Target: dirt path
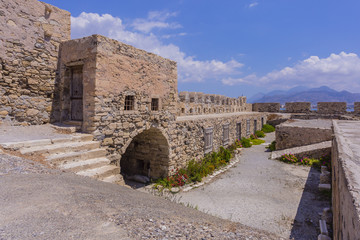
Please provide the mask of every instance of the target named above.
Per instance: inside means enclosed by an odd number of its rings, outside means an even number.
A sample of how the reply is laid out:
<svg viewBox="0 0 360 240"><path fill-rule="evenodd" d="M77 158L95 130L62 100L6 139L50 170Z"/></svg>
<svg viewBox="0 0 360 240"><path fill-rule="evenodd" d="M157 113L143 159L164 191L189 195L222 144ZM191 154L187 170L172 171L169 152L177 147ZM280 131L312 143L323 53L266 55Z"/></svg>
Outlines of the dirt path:
<svg viewBox="0 0 360 240"><path fill-rule="evenodd" d="M278 236L261 231L235 223L210 216L194 209L182 206L164 199L113 184L102 182L53 169L49 169L38 163L28 160L0 153L0 240L17 239L47 239L51 240L72 239L192 239L279 239Z"/></svg>
<svg viewBox="0 0 360 240"><path fill-rule="evenodd" d="M241 223L245 225L272 232L287 238L292 237L296 239L316 239L318 234L318 223L319 217L318 213L322 211L322 208L328 206L328 202L319 196L317 188L320 172L314 169L309 167L289 165L275 160L268 160L269 152L265 152L265 146L260 145L244 150L237 165L222 175L211 183L197 189L184 193L180 193L179 197L181 202L195 206L200 210L222 218ZM274 134L269 134L266 138L268 144L274 139Z"/></svg>

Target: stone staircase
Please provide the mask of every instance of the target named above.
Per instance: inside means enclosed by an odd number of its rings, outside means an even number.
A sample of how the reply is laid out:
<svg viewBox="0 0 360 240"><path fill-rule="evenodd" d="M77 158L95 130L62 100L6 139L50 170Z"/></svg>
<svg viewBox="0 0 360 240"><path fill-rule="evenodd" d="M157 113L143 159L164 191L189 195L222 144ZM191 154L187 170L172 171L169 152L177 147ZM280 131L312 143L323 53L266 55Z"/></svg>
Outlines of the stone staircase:
<svg viewBox="0 0 360 240"><path fill-rule="evenodd" d="M114 165L110 164L110 160L106 156L107 150L100 147L100 142L93 141L93 136L89 134L74 133L66 136L68 137L16 142L2 143L0 144L4 149L16 151L24 155L43 156L46 162L59 169L73 172L79 175L91 177L103 181L112 183L123 184L123 179L121 174L120 176L120 168Z"/></svg>

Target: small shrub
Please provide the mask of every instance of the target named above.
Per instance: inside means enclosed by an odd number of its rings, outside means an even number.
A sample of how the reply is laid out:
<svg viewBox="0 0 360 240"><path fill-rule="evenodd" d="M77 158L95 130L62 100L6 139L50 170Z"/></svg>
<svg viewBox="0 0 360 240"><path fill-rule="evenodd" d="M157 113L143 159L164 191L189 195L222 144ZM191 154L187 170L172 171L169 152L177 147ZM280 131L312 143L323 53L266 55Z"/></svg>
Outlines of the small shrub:
<svg viewBox="0 0 360 240"><path fill-rule="evenodd" d="M262 130L264 133L270 133L275 131L275 129L272 125L266 124L264 124Z"/></svg>
<svg viewBox="0 0 360 240"><path fill-rule="evenodd" d="M252 139L251 141L252 145L259 145L266 142L264 141L266 140L258 139Z"/></svg>
<svg viewBox="0 0 360 240"><path fill-rule="evenodd" d="M321 161L317 159L311 159L311 166L315 167L316 168L320 168L321 166Z"/></svg>
<svg viewBox="0 0 360 240"><path fill-rule="evenodd" d="M255 134L251 134L250 136L250 140L257 139L258 138Z"/></svg>
<svg viewBox="0 0 360 240"><path fill-rule="evenodd" d="M280 161L282 161L288 163L297 163L298 161L297 157L293 154L289 153L291 154L285 154L281 156Z"/></svg>
<svg viewBox="0 0 360 240"><path fill-rule="evenodd" d="M255 134L257 137L258 138L264 138L266 136L264 132L260 130L259 130L255 132Z"/></svg>
<svg viewBox="0 0 360 240"><path fill-rule="evenodd" d="M242 146L245 148L250 148L252 145L250 139L244 138L242 138L241 141Z"/></svg>
<svg viewBox="0 0 360 240"><path fill-rule="evenodd" d="M322 166L327 166L329 170L330 168L331 170L331 155L327 154L326 154L322 156L321 156L319 160L320 160Z"/></svg>
<svg viewBox="0 0 360 240"><path fill-rule="evenodd" d="M276 149L276 141L272 141L270 145L269 143L269 146L267 148L271 151L275 151Z"/></svg>

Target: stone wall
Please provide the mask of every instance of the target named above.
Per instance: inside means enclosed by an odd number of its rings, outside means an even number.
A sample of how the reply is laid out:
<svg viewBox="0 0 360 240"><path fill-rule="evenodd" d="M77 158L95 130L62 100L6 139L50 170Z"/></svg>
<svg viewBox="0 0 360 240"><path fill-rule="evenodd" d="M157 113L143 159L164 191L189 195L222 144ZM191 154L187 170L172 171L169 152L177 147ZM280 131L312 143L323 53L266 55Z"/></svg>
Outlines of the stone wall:
<svg viewBox="0 0 360 240"><path fill-rule="evenodd" d="M354 105L354 113L358 115L360 114L360 102L355 102Z"/></svg>
<svg viewBox="0 0 360 240"><path fill-rule="evenodd" d="M171 145L173 154L170 160L170 165L173 167L181 167L185 166L187 162L193 159L198 159L204 156L205 152L205 131L208 130L212 131L213 135L213 144L211 150L216 151L222 146L226 146L233 143L237 139L241 137L247 137L255 132L255 123L257 131L262 128L262 124L266 124L266 114L258 113L245 112L247 113L236 113L216 114L192 116L186 116L178 117L175 123L172 124L169 129L169 135L172 142ZM224 141L224 126L229 128L229 135L228 144ZM247 124L249 124L249 128L247 130ZM241 124L239 129L239 123Z"/></svg>
<svg viewBox="0 0 360 240"><path fill-rule="evenodd" d="M192 115L211 114L218 113L241 112L248 111L248 105L246 102L246 97L231 98L221 95L210 94L206 94L199 92L179 92L179 99L180 101L178 109L178 116Z"/></svg>
<svg viewBox="0 0 360 240"><path fill-rule="evenodd" d="M360 168L359 161L360 149L359 151L360 142L358 137L360 133L357 129L360 129L360 122L350 121L333 121L335 137L333 141L332 156L332 199L333 221L333 239L337 240L348 239L360 239Z"/></svg>
<svg viewBox="0 0 360 240"><path fill-rule="evenodd" d="M332 140L332 136L331 121L329 120L290 120L277 126L276 127L276 133L275 131L276 139L276 150L280 150L285 149L302 146L328 141Z"/></svg>
<svg viewBox="0 0 360 240"><path fill-rule="evenodd" d="M70 13L45 3L34 0L2 0L0 3L0 115L0 121L10 124L42 124L50 121L50 115L52 108L52 102L57 64L58 51L60 42L70 39Z"/></svg>
<svg viewBox="0 0 360 240"><path fill-rule="evenodd" d="M252 111L257 112L280 112L280 103L256 103L252 104Z"/></svg>
<svg viewBox="0 0 360 240"><path fill-rule="evenodd" d="M318 102L317 105L317 112L320 114L342 114L346 113L347 109L346 111L347 106L346 102Z"/></svg>
<svg viewBox="0 0 360 240"><path fill-rule="evenodd" d="M288 103L289 102L285 103L285 108L287 113L306 113L310 112L311 108L311 103L309 102L294 102Z"/></svg>

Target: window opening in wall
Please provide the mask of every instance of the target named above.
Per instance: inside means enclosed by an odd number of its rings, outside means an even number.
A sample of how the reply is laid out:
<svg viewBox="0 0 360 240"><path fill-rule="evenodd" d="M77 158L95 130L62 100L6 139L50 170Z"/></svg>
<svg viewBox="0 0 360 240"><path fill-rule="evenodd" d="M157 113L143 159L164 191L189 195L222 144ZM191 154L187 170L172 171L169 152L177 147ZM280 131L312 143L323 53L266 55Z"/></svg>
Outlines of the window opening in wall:
<svg viewBox="0 0 360 240"><path fill-rule="evenodd" d="M250 134L250 120L247 120L246 123L246 133L248 137Z"/></svg>
<svg viewBox="0 0 360 240"><path fill-rule="evenodd" d="M228 123L224 125L223 126L223 144L224 146L228 145L229 141L229 123Z"/></svg>
<svg viewBox="0 0 360 240"><path fill-rule="evenodd" d="M205 154L208 153L212 152L213 144L213 128L205 128L204 131L204 138L205 144L204 148Z"/></svg>
<svg viewBox="0 0 360 240"><path fill-rule="evenodd" d="M124 110L134 110L134 96L126 96L125 99L125 103Z"/></svg>
<svg viewBox="0 0 360 240"><path fill-rule="evenodd" d="M192 114L193 113L193 109L191 107L190 109L190 113Z"/></svg>
<svg viewBox="0 0 360 240"><path fill-rule="evenodd" d="M181 110L182 113L185 113L185 109L183 107Z"/></svg>
<svg viewBox="0 0 360 240"><path fill-rule="evenodd" d="M263 128L264 124L264 118L262 116L261 121L261 128Z"/></svg>
<svg viewBox="0 0 360 240"><path fill-rule="evenodd" d="M157 98L152 98L151 103L151 110L154 111L158 111L159 109L159 99Z"/></svg>
<svg viewBox="0 0 360 240"><path fill-rule="evenodd" d="M241 122L238 122L236 125L236 138L240 140L241 138Z"/></svg>
<svg viewBox="0 0 360 240"><path fill-rule="evenodd" d="M257 129L257 120L254 120L254 135L256 133Z"/></svg>

